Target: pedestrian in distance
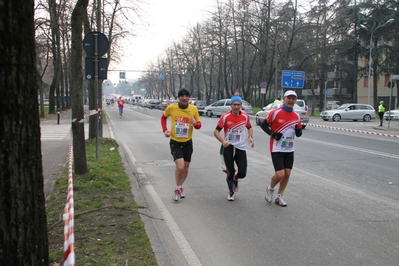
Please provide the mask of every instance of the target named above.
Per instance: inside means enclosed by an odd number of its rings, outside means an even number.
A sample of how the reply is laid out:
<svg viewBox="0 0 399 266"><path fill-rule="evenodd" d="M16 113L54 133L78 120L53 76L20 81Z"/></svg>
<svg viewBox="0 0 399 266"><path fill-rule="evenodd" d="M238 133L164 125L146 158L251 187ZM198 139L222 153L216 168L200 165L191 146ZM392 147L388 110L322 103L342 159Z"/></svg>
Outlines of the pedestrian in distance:
<svg viewBox="0 0 399 266"><path fill-rule="evenodd" d="M218 141L222 144L221 150L223 151L223 157L227 175L226 179L228 190L227 201L234 201L234 193L238 191L238 180L246 177L247 171L247 167L246 144L248 139L250 146L254 148L253 129L250 122L250 118L248 114L241 110L242 104L241 96L235 95L231 99L231 110L223 114L220 118L214 131L214 135ZM235 169L234 162L237 166L237 172L235 175ZM220 134L221 130L225 130L223 136Z"/></svg>
<svg viewBox="0 0 399 266"><path fill-rule="evenodd" d="M178 102L171 104L166 108L161 117L161 125L165 137L170 138L170 148L175 164L175 181L176 185L174 191L172 199L176 202L186 197L183 189L183 185L188 175L193 149L193 144L192 140L193 128L199 130L202 125L200 120L198 111L196 106L189 104L190 93L187 89L183 88L178 91ZM168 130L167 123L168 117L171 117L170 131Z"/></svg>
<svg viewBox="0 0 399 266"><path fill-rule="evenodd" d="M284 93L283 104L278 108L271 110L265 120L260 124L263 131L270 135L270 147L271 157L275 172L271 179L270 184L266 187L265 201L272 204L273 198L273 193L277 184L279 184L277 195L274 203L284 208L288 205L283 198L283 194L288 184L294 162L294 138L302 136L302 125L300 116L293 108L297 98L295 91L289 90Z"/></svg>
<svg viewBox="0 0 399 266"><path fill-rule="evenodd" d="M280 98L276 98L273 103L280 103L281 102Z"/></svg>
<svg viewBox="0 0 399 266"><path fill-rule="evenodd" d="M383 126L383 119L385 111L385 108L384 101L380 101L378 108L378 113L380 121L380 125L378 126Z"/></svg>
<svg viewBox="0 0 399 266"><path fill-rule="evenodd" d="M123 100L121 96L120 96L117 102L118 106L120 119L122 118L124 106L125 101Z"/></svg>

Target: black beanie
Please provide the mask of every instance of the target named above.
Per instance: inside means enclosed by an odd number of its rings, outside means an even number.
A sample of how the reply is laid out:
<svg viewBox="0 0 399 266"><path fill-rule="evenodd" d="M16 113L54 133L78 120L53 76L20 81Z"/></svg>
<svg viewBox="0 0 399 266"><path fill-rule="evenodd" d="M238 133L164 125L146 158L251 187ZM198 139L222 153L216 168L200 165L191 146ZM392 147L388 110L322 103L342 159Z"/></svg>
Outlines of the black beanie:
<svg viewBox="0 0 399 266"><path fill-rule="evenodd" d="M190 97L190 93L187 89L183 88L179 90L178 93L178 97L185 95L188 95L186 96Z"/></svg>

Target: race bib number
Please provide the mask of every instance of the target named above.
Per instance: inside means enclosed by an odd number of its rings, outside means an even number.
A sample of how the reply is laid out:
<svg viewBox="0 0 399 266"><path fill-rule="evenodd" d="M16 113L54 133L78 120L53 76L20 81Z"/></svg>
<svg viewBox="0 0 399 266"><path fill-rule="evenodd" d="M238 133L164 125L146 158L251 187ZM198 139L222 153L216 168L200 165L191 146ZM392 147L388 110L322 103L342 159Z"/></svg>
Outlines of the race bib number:
<svg viewBox="0 0 399 266"><path fill-rule="evenodd" d="M283 138L281 142L281 149L291 149L294 145L293 137L283 137Z"/></svg>
<svg viewBox="0 0 399 266"><path fill-rule="evenodd" d="M186 123L177 122L175 123L175 127L176 137L179 138L186 138L188 137L189 125Z"/></svg>
<svg viewBox="0 0 399 266"><path fill-rule="evenodd" d="M238 143L242 140L243 136L243 131L241 130L229 130L227 136L227 140L231 143L233 144Z"/></svg>

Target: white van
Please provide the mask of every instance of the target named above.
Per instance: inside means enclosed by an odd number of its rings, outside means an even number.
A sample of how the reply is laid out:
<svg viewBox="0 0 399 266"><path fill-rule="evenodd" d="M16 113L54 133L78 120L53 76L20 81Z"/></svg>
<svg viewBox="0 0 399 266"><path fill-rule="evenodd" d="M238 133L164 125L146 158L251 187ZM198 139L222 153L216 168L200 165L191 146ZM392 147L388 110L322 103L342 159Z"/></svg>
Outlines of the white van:
<svg viewBox="0 0 399 266"><path fill-rule="evenodd" d="M144 97L140 95L133 95L132 98L132 104L137 105L140 100L143 99L144 99Z"/></svg>
<svg viewBox="0 0 399 266"><path fill-rule="evenodd" d="M296 102L296 104L300 106L304 111L308 111L308 106L306 104L305 100L299 99L297 99Z"/></svg>

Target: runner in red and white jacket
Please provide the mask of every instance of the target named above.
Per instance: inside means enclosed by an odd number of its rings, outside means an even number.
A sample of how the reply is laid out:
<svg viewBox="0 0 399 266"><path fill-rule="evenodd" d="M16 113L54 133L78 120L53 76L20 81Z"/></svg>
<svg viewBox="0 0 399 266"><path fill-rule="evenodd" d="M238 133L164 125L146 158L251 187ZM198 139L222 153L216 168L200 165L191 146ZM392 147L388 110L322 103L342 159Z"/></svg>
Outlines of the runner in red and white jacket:
<svg viewBox="0 0 399 266"><path fill-rule="evenodd" d="M296 101L297 95L295 91L290 90L285 92L282 106L269 112L268 115L262 123L261 127L270 137L270 151L275 173L272 177L270 183L266 189L265 199L268 203L272 203L273 197L274 187L279 184L278 194L275 200L276 204L282 207L286 207L287 205L283 198L283 194L289 180L294 161L294 138L302 136L302 125L300 116L293 108Z"/></svg>
<svg viewBox="0 0 399 266"><path fill-rule="evenodd" d="M224 113L220 118L214 131L214 135L222 144L221 151L222 149L224 162L226 169L227 177L226 179L229 190L227 197L227 201L234 201L234 192L238 192L238 180L246 177L247 169L246 142L248 138L251 147L254 147L253 131L248 114L241 110L242 106L242 100L240 96L234 95L231 99L231 111ZM237 165L237 174L235 174L234 163ZM224 129L224 135L222 136L219 132Z"/></svg>

